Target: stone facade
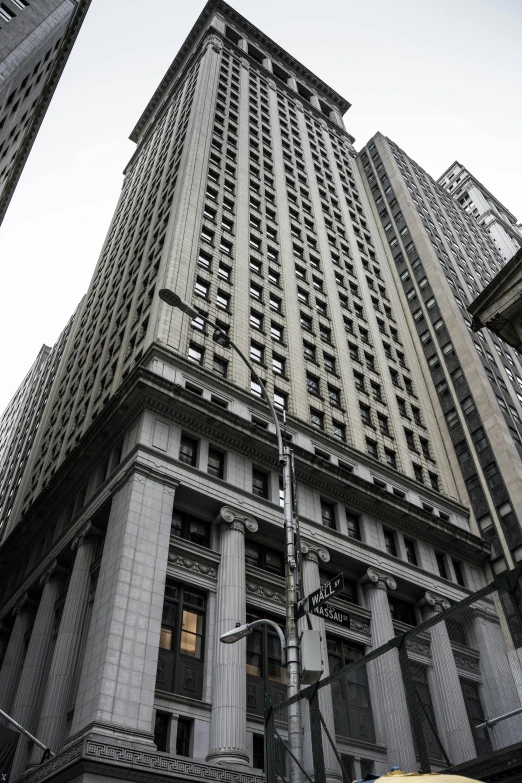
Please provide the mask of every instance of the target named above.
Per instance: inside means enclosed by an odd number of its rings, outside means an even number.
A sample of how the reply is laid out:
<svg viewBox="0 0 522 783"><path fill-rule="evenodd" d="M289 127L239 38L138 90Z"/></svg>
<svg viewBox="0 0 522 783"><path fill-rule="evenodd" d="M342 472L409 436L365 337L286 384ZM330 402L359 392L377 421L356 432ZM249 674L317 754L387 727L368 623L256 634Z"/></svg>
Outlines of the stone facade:
<svg viewBox="0 0 522 783"><path fill-rule="evenodd" d="M1 223L33 143L89 6L91 0L31 0L31 2L5 2L0 9L0 219Z"/></svg>
<svg viewBox="0 0 522 783"><path fill-rule="evenodd" d="M138 146L126 172L122 193L90 286L72 327L0 550L0 616L6 649L0 673L0 708L17 710L58 756L39 766L40 750L20 745L16 770L25 780L154 777L257 783L262 775L264 694L275 704L285 701L286 685L278 637L265 627L235 645L220 644L220 634L251 617L268 617L285 626L284 545L279 463L273 426L255 384L231 350L215 345L202 325L161 303L155 290L168 285L221 325L256 364L279 410L286 408L286 433L294 452L305 592L342 571L346 590L331 602L345 621L316 617L311 622L322 632L325 674L372 650L423 618L419 602L428 595L455 603L485 585L489 545L474 532L414 345L343 122L348 103L220 0L210 0L131 136ZM334 698L320 697L325 722L357 776L371 768L381 772L398 761L411 770L417 764L396 649L361 678L357 719L346 722ZM433 645L443 649L454 679L462 676L462 662L471 666L487 712L515 688L494 604L483 606L491 634L481 627L461 644L425 632L405 652L430 677ZM447 752L465 759L468 731L450 726ZM447 712L438 669L429 686L441 722ZM328 782L340 781L339 761L333 752L324 756ZM502 658L495 687L487 690L482 677L497 656ZM390 372L399 372L402 404L389 384ZM454 702L461 710L467 696L455 680ZM410 427L403 429L401 405L407 405Z"/></svg>

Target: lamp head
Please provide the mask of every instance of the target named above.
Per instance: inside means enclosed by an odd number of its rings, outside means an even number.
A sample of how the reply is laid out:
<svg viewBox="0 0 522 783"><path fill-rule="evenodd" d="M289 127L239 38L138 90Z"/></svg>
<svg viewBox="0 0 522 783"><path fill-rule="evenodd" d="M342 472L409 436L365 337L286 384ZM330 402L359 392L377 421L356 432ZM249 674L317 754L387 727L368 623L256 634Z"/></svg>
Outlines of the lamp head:
<svg viewBox="0 0 522 783"><path fill-rule="evenodd" d="M245 625L239 626L224 633L220 637L220 641L224 643L231 644L236 642L253 632L253 630L250 626L250 623Z"/></svg>
<svg viewBox="0 0 522 783"><path fill-rule="evenodd" d="M220 329L216 329L213 334L213 341L222 347L230 347L230 340L228 336Z"/></svg>
<svg viewBox="0 0 522 783"><path fill-rule="evenodd" d="M191 317L194 318L198 316L198 311L185 301L177 294L170 289L164 288L159 291L159 298L170 306L177 308Z"/></svg>

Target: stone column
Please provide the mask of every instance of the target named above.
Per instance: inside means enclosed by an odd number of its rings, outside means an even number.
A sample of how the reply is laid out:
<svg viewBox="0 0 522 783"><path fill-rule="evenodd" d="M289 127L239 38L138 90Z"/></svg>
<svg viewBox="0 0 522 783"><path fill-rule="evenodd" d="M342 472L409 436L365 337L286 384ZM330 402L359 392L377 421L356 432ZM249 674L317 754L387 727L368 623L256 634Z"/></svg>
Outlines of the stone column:
<svg viewBox="0 0 522 783"><path fill-rule="evenodd" d="M18 602L13 610L15 620L9 640L0 673L0 708L9 713L12 700L15 692L22 663L25 643L25 636L31 626L37 603L26 593Z"/></svg>
<svg viewBox="0 0 522 783"><path fill-rule="evenodd" d="M306 596L320 587L319 562L327 563L331 558L328 550L315 542L305 539L301 539L301 550L303 557L303 595ZM323 728L323 742L322 742L326 780L333 783L342 780L342 773L334 752ZM331 686L319 690L317 695L319 707L331 737L335 742L335 728ZM322 617L310 614L312 629L320 631L322 640L322 652L324 668L321 679L329 675L328 654L326 639L325 621ZM306 769L314 771L311 744L304 742L304 762ZM299 620L299 632L309 628L306 617ZM303 702L303 717L308 723L307 706ZM305 724L304 730L306 736L308 728Z"/></svg>
<svg viewBox="0 0 522 783"><path fill-rule="evenodd" d="M485 707L484 711L487 716L494 717L518 708L520 704L519 697L507 656L505 643L497 616L480 609L473 609L471 632L473 646L481 653L479 662ZM492 729L486 729L492 739L494 748L506 747L519 741L522 736L522 715L519 714L496 724Z"/></svg>
<svg viewBox="0 0 522 783"><path fill-rule="evenodd" d="M379 741L386 746L388 767L398 766L406 772L413 772L418 769L405 693L402 678L397 649L392 649L368 664L368 674L371 685L372 709ZM370 567L360 581L365 589L367 605L371 612L372 649L376 649L395 637L387 593L388 589L396 589L396 581L389 575Z"/></svg>
<svg viewBox="0 0 522 783"><path fill-rule="evenodd" d="M154 471L149 465L137 461L123 478L113 497L78 689L70 738L98 731L110 736L124 736L131 742L153 748L153 709L160 634L175 488L178 482L167 472Z"/></svg>
<svg viewBox="0 0 522 783"><path fill-rule="evenodd" d="M37 737L56 754L60 751L64 743L68 713L72 696L80 644L90 588L90 569L95 556L98 537L104 533L88 521L79 534L72 542L72 547L76 554L63 609L61 620L36 733ZM31 756L32 763L39 763L43 751L34 744Z"/></svg>
<svg viewBox="0 0 522 783"><path fill-rule="evenodd" d="M38 608L16 694L10 715L31 733L35 732L39 703L39 697L44 686L55 619L55 604L60 592L66 569L55 561L40 579L40 584L43 584L43 590ZM14 781L24 772L27 756L28 739L22 733L19 738L9 778Z"/></svg>
<svg viewBox="0 0 522 783"><path fill-rule="evenodd" d="M214 664L212 680L212 707L210 729L210 750L207 760L216 763L249 764L246 742L246 642L242 640L233 644L223 644L219 640L223 633L234 628L237 623L242 624L246 622L245 531L256 532L258 527L256 520L240 511L224 505L215 521L221 528L220 542L221 556L217 583L215 633Z"/></svg>
<svg viewBox="0 0 522 783"><path fill-rule="evenodd" d="M430 628L432 667L430 675L431 690L439 735L451 763L457 765L477 756L454 657L445 622L441 621ZM444 598L428 590L419 603L424 613L425 619L429 619L450 608L450 603Z"/></svg>

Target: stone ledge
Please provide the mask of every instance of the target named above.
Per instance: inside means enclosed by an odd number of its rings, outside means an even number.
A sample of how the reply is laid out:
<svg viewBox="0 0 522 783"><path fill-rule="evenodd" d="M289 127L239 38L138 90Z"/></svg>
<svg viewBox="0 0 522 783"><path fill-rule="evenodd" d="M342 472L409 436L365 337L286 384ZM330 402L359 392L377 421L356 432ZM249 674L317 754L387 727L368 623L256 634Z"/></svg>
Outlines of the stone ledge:
<svg viewBox="0 0 522 783"><path fill-rule="evenodd" d="M139 749L125 742L109 741L97 736L90 735L19 779L25 783L40 783L40 781L58 779L63 783L79 776L82 772L86 772L129 780L149 781L158 780L158 775L171 779L218 781L220 783L264 783L264 777L246 771L238 771L205 763L192 759L177 757L154 750Z"/></svg>

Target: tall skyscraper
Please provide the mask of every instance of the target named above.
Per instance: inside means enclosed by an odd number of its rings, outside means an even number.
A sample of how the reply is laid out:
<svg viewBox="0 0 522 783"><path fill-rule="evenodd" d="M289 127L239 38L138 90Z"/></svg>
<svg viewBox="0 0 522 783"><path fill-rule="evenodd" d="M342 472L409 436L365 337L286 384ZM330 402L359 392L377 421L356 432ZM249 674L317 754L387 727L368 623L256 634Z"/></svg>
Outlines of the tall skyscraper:
<svg viewBox="0 0 522 783"><path fill-rule="evenodd" d="M492 239L465 210L453 201L440 186L395 144L378 133L361 152L359 163L383 238L392 256L396 282L402 290L402 307L409 312L417 353L432 381L432 395L438 400L439 422L449 443L448 454L454 465L454 475L465 490L483 536L491 542L495 558L492 566L495 572L522 560L522 531L517 513L522 497L522 365L520 355L490 331L473 332L467 306L501 268L504 259Z"/></svg>
<svg viewBox="0 0 522 783"><path fill-rule="evenodd" d="M53 382L55 378L72 324L72 318L53 348L43 345L34 363L4 412L0 418L0 541L1 541L16 500L19 488L26 469L36 435L42 421Z"/></svg>
<svg viewBox="0 0 522 783"><path fill-rule="evenodd" d="M4 216L28 156L90 4L90 0L6 0L0 4L0 224Z"/></svg>
<svg viewBox="0 0 522 783"><path fill-rule="evenodd" d="M487 583L490 545L481 538L450 448L446 425L430 392L403 307L342 118L350 104L221 0L209 1L132 133L137 148L126 170L122 192L88 291L74 320L0 550L0 616L7 630L0 680L0 704L60 756L24 779L70 779L87 773L124 778L139 768L178 777L214 778L225 765L230 780L262 780L264 693L278 703L286 697L285 677L278 637L265 627L238 644L221 645L219 635L249 618L266 617L285 624L284 546L278 457L272 421L247 368L230 349L215 343L201 316L190 318L160 301L157 291L168 286L226 331L256 366L282 416L294 451L306 592L342 571L346 588L336 601L347 621L313 619L322 633L325 673L355 660L426 617L426 593L454 603ZM443 665L454 686L443 702L460 727L450 753L453 764L482 751L475 723L514 705L518 653L509 640L509 666L496 607L491 602L480 615L481 632L471 639L461 630L446 636ZM414 740L394 656L380 669L387 695L363 669L347 700L355 718L348 729L336 724L339 751L352 762L354 775L399 764L416 767ZM430 677L429 636L417 670L431 722L445 719L435 708L446 684ZM21 740L15 757L13 779L42 754ZM487 690L478 662L487 658L490 647L502 653ZM499 732L492 739L496 748L513 741ZM341 778L335 758L332 779Z"/></svg>
<svg viewBox="0 0 522 783"><path fill-rule="evenodd" d="M522 225L517 219L495 196L459 162L455 161L436 181L454 198L467 213L473 216L489 235L504 261L509 260L522 245Z"/></svg>

